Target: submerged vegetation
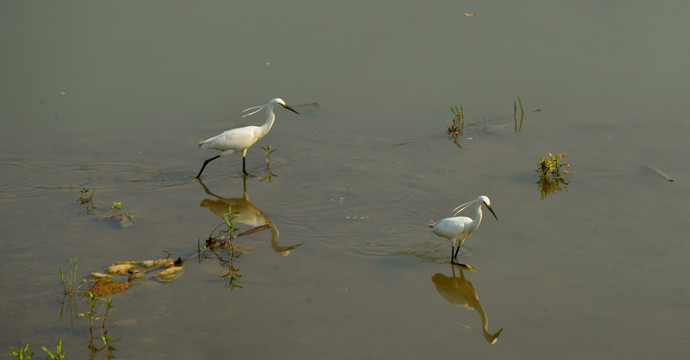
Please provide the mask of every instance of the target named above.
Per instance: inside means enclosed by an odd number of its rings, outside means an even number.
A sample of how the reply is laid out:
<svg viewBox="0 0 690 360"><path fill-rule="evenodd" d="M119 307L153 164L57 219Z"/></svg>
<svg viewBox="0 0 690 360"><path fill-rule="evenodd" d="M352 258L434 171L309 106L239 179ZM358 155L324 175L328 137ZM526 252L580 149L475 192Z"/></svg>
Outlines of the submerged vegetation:
<svg viewBox="0 0 690 360"><path fill-rule="evenodd" d="M200 260L210 258L207 252L211 254L217 258L224 272L220 277L227 280L226 287L233 291L236 288L244 288L239 283L243 275L239 273L239 269L235 262L237 258L246 253L252 247L246 246L235 246L232 241L239 236L249 234L268 228L273 225L263 225L244 232L233 225L232 220L239 216L239 212L233 211L230 205L227 212L222 215L225 223L216 227L206 241L205 246L199 248L199 256ZM239 231L241 233L237 235L234 234ZM219 235L213 236L217 233Z"/></svg>
<svg viewBox="0 0 690 360"><path fill-rule="evenodd" d="M82 204L85 208L85 212L88 214L96 209L96 207L93 202L93 197L95 193L95 190L88 189L84 188L83 187L80 191L80 195L77 201L79 201L81 206Z"/></svg>
<svg viewBox="0 0 690 360"><path fill-rule="evenodd" d="M567 186L571 183L565 180L565 176L570 175L564 167L570 167L570 164L561 162L561 160L566 157L566 153L554 155L549 152L549 157L540 156L540 160L535 171L539 174L539 179L536 183L538 186L542 200L558 191L567 191Z"/></svg>
<svg viewBox="0 0 690 360"><path fill-rule="evenodd" d="M123 211L122 206L122 202L118 202L114 201L110 209L110 212L101 217L107 219L117 220L119 225L126 227L133 225L134 221L134 217L133 213ZM95 205L93 197L95 193L95 190L82 188L79 196L77 200L85 209L86 214L90 214L98 208Z"/></svg>
<svg viewBox="0 0 690 360"><path fill-rule="evenodd" d="M134 215L129 212L124 212L122 209L122 202L113 202L111 209L112 211L104 216L104 218L117 220L122 227L126 227L132 225L134 222Z"/></svg>
<svg viewBox="0 0 690 360"><path fill-rule="evenodd" d="M61 266L59 269L62 286L63 286L64 294L66 296L73 297L77 292L77 288L79 284L77 281L78 259L73 259L75 260L70 260L70 267L69 275L66 275Z"/></svg>

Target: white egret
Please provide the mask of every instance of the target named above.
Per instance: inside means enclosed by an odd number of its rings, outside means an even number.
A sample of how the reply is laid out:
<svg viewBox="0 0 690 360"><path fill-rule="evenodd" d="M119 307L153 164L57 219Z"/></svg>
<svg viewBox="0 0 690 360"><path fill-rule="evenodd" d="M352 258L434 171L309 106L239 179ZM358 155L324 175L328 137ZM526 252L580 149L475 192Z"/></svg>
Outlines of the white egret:
<svg viewBox="0 0 690 360"><path fill-rule="evenodd" d="M454 217L446 218L441 220L436 223L429 226L435 235L448 239L452 243L451 258L451 263L459 265L463 265L455 261L460 248L465 240L479 227L482 219L482 212L481 208L482 204L488 208L498 221L497 217L490 205L490 199L483 195L476 199L461 205L454 209ZM474 219L462 216L455 216L460 212L471 205L476 203L476 213Z"/></svg>
<svg viewBox="0 0 690 360"><path fill-rule="evenodd" d="M247 174L245 160L247 149L268 133L274 123L275 115L273 111L275 105L279 105L297 114L300 114L290 107L280 98L275 98L266 104L249 108L242 111L243 112L255 110L242 116L244 117L254 114L265 108L267 118L265 123L261 126L247 126L228 130L218 135L200 142L199 147L203 149L208 149L221 150L220 154L206 160L203 165L196 178L200 178L203 171L208 163L222 156L242 151L242 169L244 174Z"/></svg>

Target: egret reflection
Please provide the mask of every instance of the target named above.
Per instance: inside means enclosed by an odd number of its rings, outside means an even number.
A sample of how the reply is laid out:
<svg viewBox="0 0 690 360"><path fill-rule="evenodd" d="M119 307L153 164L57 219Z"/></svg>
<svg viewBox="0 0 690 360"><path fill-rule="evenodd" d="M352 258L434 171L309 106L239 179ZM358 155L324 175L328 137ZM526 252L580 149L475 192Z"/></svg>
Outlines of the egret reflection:
<svg viewBox="0 0 690 360"><path fill-rule="evenodd" d="M461 266L451 265L452 271L452 277L438 273L432 276L432 281L435 285L438 292L445 300L454 305L477 311L481 317L483 334L486 341L492 345L496 342L503 329L501 329L493 334L488 331L488 318L479 300L475 289L471 282L467 279ZM456 276L456 268L460 275Z"/></svg>
<svg viewBox="0 0 690 360"><path fill-rule="evenodd" d="M237 212L237 216L234 217L234 221L252 226L270 225L271 234L271 245L274 251L284 256L289 255L290 251L303 244L301 243L291 246L281 246L278 241L279 236L279 232L276 226L272 221L270 217L250 202L247 191L246 182L246 174L243 178L243 193L242 197L236 198L225 198L215 194L209 190L207 186L199 178L199 182L207 194L213 197L202 200L200 206L207 208L216 215L222 218L227 213L230 206L233 212Z"/></svg>

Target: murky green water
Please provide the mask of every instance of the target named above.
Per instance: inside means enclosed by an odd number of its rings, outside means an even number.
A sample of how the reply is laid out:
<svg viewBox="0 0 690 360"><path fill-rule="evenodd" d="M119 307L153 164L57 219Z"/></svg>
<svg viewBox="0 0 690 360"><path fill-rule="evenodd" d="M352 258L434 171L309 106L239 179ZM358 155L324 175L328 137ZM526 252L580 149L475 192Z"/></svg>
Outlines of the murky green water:
<svg viewBox="0 0 690 360"><path fill-rule="evenodd" d="M277 227L236 240L235 245L252 247L229 265L215 258L188 261L183 274L169 284L146 278L112 298L117 310L109 315L107 328L118 358L241 358L380 359L461 356L485 358L682 358L690 351L686 320L688 312L687 268L688 158L685 94L688 85L687 4L597 3L558 4L544 1L487 3L295 2L200 2L13 1L0 4L0 102L0 213L3 245L0 286L2 359L13 357L7 347L29 343L37 353L62 339L69 359L89 357L88 320L60 314L63 299L58 270L78 258L80 279L117 261L192 255L220 222L224 206L241 210L243 230L269 220ZM261 114L242 119L239 111L280 96L302 114L279 110L273 130L257 145L274 145L269 180L262 149L249 149L245 196L240 155L215 160L205 170L202 183L192 180L205 160L215 153L197 149L196 142L233 126L263 123ZM500 221L487 217L462 249L462 260L479 271L463 271L448 264L449 243L431 234L425 224L449 216L453 208L482 194L489 196ZM535 170L540 154L565 153L572 173L567 190L540 199ZM467 132L454 143L446 133L451 105L464 105ZM136 217L133 227L102 218L115 200ZM94 189L95 211L88 215L77 201L81 188ZM519 95L527 109L520 131L515 131L512 103ZM677 181L669 183L645 166L656 166ZM79 298L77 314L90 310ZM92 344L101 347L99 326ZM236 276L231 287L228 265Z"/></svg>

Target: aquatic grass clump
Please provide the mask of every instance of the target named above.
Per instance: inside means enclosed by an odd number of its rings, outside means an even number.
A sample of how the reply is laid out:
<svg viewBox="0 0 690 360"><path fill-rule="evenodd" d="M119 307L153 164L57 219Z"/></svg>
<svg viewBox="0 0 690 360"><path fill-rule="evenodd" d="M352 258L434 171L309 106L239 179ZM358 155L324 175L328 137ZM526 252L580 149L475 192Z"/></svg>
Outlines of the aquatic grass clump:
<svg viewBox="0 0 690 360"><path fill-rule="evenodd" d="M70 313L70 322L71 326L74 326L74 322L78 320L79 315L77 305L74 301L76 295L80 295L79 287L85 282L81 281L77 281L78 261L79 260L75 259L70 261L69 269L69 274L66 273L61 266L59 267L60 279L63 289L64 297L61 304L60 317L61 320L65 313Z"/></svg>
<svg viewBox="0 0 690 360"><path fill-rule="evenodd" d="M524 111L522 102L519 96L518 95L517 99L517 103L514 101L514 116L518 115L517 114L517 105L518 102L520 107L520 108L522 116L523 114L524 116Z"/></svg>
<svg viewBox="0 0 690 360"><path fill-rule="evenodd" d="M49 351L46 347L42 347L42 348L48 355L49 358L53 360L61 360L65 359L65 351L62 347L62 340L59 340L57 344L57 348L55 352Z"/></svg>
<svg viewBox="0 0 690 360"><path fill-rule="evenodd" d="M549 158L541 156L535 171L539 174L539 179L536 183L539 189L541 199L544 200L549 195L553 194L557 191L567 191L567 186L571 183L565 180L565 176L569 175L568 171L563 168L571 165L560 161L566 156L566 153L554 155L549 152Z"/></svg>
<svg viewBox="0 0 690 360"><path fill-rule="evenodd" d="M19 360L28 360L32 358L35 353L30 351L28 343L23 350L20 346L16 349L11 346L10 347L12 354ZM62 347L62 340L59 340L55 352L50 351L46 347L42 347L43 351L47 353L47 358L54 360L61 360L65 359L65 351Z"/></svg>
<svg viewBox="0 0 690 360"><path fill-rule="evenodd" d="M448 126L448 134L455 135L464 133L464 111L461 103L459 106L450 106L450 110L454 115L451 125Z"/></svg>
<svg viewBox="0 0 690 360"><path fill-rule="evenodd" d="M561 168L565 167L564 166L569 168L571 164L565 163L561 163L561 160L567 156L565 153L556 155L549 153L549 158L541 156L536 171L542 179L556 179L568 175L567 170Z"/></svg>
<svg viewBox="0 0 690 360"><path fill-rule="evenodd" d="M69 276L66 275L61 266L59 269L61 281L63 288L65 296L72 297L77 293L77 288L79 284L77 281L78 259L73 259L75 260L70 260L70 269Z"/></svg>
<svg viewBox="0 0 690 360"><path fill-rule="evenodd" d="M35 353L34 352L30 352L29 345L28 343L24 349L23 350L20 346L16 349L11 346L10 345L10 349L13 355L19 360L28 360L32 358Z"/></svg>

